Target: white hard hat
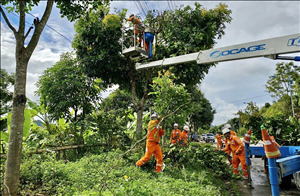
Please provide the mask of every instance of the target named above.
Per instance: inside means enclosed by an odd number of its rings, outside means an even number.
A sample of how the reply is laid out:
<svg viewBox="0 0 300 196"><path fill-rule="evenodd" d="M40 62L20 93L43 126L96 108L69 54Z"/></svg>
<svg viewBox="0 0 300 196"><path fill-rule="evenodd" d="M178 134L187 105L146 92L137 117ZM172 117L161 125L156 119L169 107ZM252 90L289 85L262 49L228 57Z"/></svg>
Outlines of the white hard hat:
<svg viewBox="0 0 300 196"><path fill-rule="evenodd" d="M185 125L184 128L184 130L189 131L189 127Z"/></svg>
<svg viewBox="0 0 300 196"><path fill-rule="evenodd" d="M177 126L178 128L178 124L176 123L175 122L174 127Z"/></svg>
<svg viewBox="0 0 300 196"><path fill-rule="evenodd" d="M225 124L223 127L223 129L226 128L231 129L231 125L229 124Z"/></svg>
<svg viewBox="0 0 300 196"><path fill-rule="evenodd" d="M222 129L222 131L223 135L231 131L227 128L226 128Z"/></svg>
<svg viewBox="0 0 300 196"><path fill-rule="evenodd" d="M133 14L132 12L129 16L130 17L135 15Z"/></svg>
<svg viewBox="0 0 300 196"><path fill-rule="evenodd" d="M157 118L157 114L155 113L154 112L151 116L151 119Z"/></svg>

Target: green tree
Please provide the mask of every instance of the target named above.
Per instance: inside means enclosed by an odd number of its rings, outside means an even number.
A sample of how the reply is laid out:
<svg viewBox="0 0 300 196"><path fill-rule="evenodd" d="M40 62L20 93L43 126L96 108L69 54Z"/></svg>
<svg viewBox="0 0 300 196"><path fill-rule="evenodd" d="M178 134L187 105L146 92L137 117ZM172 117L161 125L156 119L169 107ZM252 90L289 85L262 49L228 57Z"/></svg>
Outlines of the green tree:
<svg viewBox="0 0 300 196"><path fill-rule="evenodd" d="M11 102L13 98L13 93L7 89L14 85L15 77L14 73L10 74L9 75L5 69L1 69L0 90L0 98L1 96L0 103L1 107L0 114L2 118L2 115L6 114L10 111L12 107ZM5 131L3 130L7 127L6 124L7 120L5 119L1 119L0 122L0 131Z"/></svg>
<svg viewBox="0 0 300 196"><path fill-rule="evenodd" d="M158 114L165 119L162 123L163 128L166 129L166 125L173 125L174 121L181 125L185 125L189 117L193 111L192 106L194 103L194 97L198 95L191 95L184 84L175 84L174 81L176 77L168 71L163 73L159 72L159 76L153 79L153 84L151 85L153 92L148 93L154 95L155 99L153 106L154 111L158 113ZM170 136L170 132L167 132L163 137L163 143L164 145L166 140L165 138ZM172 130L173 126L169 128ZM201 92L196 92L199 93Z"/></svg>
<svg viewBox="0 0 300 196"><path fill-rule="evenodd" d="M104 17L108 14L108 8L99 7L99 9L91 11L88 17L83 17L76 23L75 28L77 33L74 38L73 47L76 49L79 60L83 63L89 76L93 76L101 78L107 86L117 84L121 87L120 88L132 93L132 101L137 111L137 131L142 132L142 116L150 88L149 84L161 68L157 68L141 70L135 70L135 62L128 58L121 55L122 50L120 41L122 34L121 28L107 28L103 22ZM208 10L202 8L200 4L195 3L195 9L189 6L180 8L174 11L165 11L163 14L156 11L149 12L145 21L147 25L155 29L155 39L153 55L153 60L161 59L167 57L179 55L212 48L216 42L215 39L221 38L224 33L225 23L231 22L230 11L225 4L220 4L217 8ZM170 71L178 76L176 83L179 84L183 83L187 85L192 86L200 82L213 64L199 66L195 63L179 64ZM119 17L121 23L125 16L127 10L123 10L116 13ZM130 31L125 31L125 36L133 33Z"/></svg>
<svg viewBox="0 0 300 196"><path fill-rule="evenodd" d="M195 88L194 88L191 94L194 98L193 102L192 103L193 107L191 108L192 110L190 117L191 120L195 130L199 130L197 129L200 128L208 130L210 126L213 121L214 117L214 115L216 112L212 107L209 101L204 96L204 95L199 89Z"/></svg>
<svg viewBox="0 0 300 196"><path fill-rule="evenodd" d="M265 84L268 93L271 93L271 96L277 98L277 100L281 99L283 101L284 100L286 109L290 111L290 114L292 117L293 113L293 109L292 100L294 104L295 102L296 110L298 110L297 105L298 107L297 99L298 101L297 97L293 96L292 90L296 88L296 82L299 77L300 79L300 67L296 65L295 66L293 62L286 63L282 62L276 64L276 71L274 75L275 76L270 76L269 81L268 79L266 86ZM285 98L287 99L282 99L282 97L287 97ZM290 96L289 100L288 96Z"/></svg>
<svg viewBox="0 0 300 196"><path fill-rule="evenodd" d="M131 94L123 90L117 89L109 95L110 96L102 100L101 104L101 108L106 112L107 111L115 110L132 108L131 98Z"/></svg>
<svg viewBox="0 0 300 196"><path fill-rule="evenodd" d="M246 124L250 122L250 117L256 117L260 116L260 111L259 107L255 103L251 101L252 102L247 103L246 109L243 110L245 111L240 110L236 113L239 115L240 123L243 124L241 125Z"/></svg>
<svg viewBox="0 0 300 196"><path fill-rule="evenodd" d="M25 20L26 14L30 11L33 6L37 6L40 0L17 1L9 0L1 0L1 4L0 11L6 23L13 33L15 37L16 43L15 51L16 67L13 101L12 116L10 137L9 139L10 143L7 157L4 181L3 188L4 186L4 195L10 195L14 196L17 195L21 160L22 144L22 138L23 132L24 112L26 100L26 79L28 63L38 43L41 34L50 16L52 8L54 4L54 0L47 1L45 10L41 18L37 18L33 20L34 27L25 32ZM55 1L63 16L67 16L69 20L73 21L80 16L82 16L90 5L97 7L103 3L103 1L83 1L85 2L69 1L57 0ZM19 13L19 24L17 29L13 26L3 10L2 6L5 6L9 4L6 8L10 12L14 11ZM34 29L32 36L28 37L32 29Z"/></svg>
<svg viewBox="0 0 300 196"><path fill-rule="evenodd" d="M41 97L41 102L47 109L50 114L52 114L55 119L58 119L62 116L70 120L76 124L75 122L84 122L87 115L91 113L94 109L94 105L99 102L101 98L100 94L101 88L101 79L95 79L85 76L83 70L81 66L76 60L71 53L61 54L61 59L52 67L45 70L37 83L38 90L37 92ZM80 130L80 143L83 143L83 133L84 129L83 124ZM74 117L71 113L72 109L74 112Z"/></svg>

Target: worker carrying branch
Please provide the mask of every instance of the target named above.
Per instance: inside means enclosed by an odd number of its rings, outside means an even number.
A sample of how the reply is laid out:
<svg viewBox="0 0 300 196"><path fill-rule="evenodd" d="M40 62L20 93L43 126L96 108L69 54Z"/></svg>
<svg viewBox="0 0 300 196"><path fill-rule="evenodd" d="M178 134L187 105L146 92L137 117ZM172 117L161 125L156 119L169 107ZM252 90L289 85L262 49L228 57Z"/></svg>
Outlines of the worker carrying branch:
<svg viewBox="0 0 300 196"><path fill-rule="evenodd" d="M151 114L151 119L148 125L147 137L146 146L146 151L144 157L143 157L139 160L136 162L136 166L140 167L141 166L149 161L152 155L152 153L155 157L157 163L156 166L156 170L154 170L158 173L162 171L163 161L163 155L161 149L159 145L159 138L164 135L165 131L165 130L159 127L159 125L158 125L161 119L160 117L157 117L157 114L153 114L152 116Z"/></svg>
<svg viewBox="0 0 300 196"><path fill-rule="evenodd" d="M142 37L143 32L142 30L142 26L140 21L136 16L135 18L134 14L130 14L129 19L126 19L126 21L130 21L134 24L132 25L135 25L135 31L134 29L135 36L139 37L139 47L141 47Z"/></svg>
<svg viewBox="0 0 300 196"><path fill-rule="evenodd" d="M233 172L239 175L238 168L240 162L242 167L242 168L245 178L248 178L247 166L246 161L245 151L245 147L243 143L240 139L240 138L231 134L230 129L226 128L225 127L222 131L223 134L227 140L227 142L226 147L222 150L226 152L226 153L231 152L232 152L233 157L232 164L233 168Z"/></svg>

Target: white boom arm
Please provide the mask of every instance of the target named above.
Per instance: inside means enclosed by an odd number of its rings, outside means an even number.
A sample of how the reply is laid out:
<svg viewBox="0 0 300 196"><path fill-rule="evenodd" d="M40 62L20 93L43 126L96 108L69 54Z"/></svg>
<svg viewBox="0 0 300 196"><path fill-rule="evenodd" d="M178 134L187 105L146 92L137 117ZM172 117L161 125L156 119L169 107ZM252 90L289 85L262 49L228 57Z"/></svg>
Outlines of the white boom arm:
<svg viewBox="0 0 300 196"><path fill-rule="evenodd" d="M300 61L300 57L290 58L292 57L280 58L277 56L280 54L284 54L291 53L300 52L300 34L295 34L257 41L225 47L207 50L202 51L185 55L178 56L155 61L143 64L137 63L136 65L136 69L140 69L152 67L161 66L171 65L190 62L195 61L199 64L213 63L216 62L229 61L242 59L260 57L265 57L273 59L287 59L291 60Z"/></svg>

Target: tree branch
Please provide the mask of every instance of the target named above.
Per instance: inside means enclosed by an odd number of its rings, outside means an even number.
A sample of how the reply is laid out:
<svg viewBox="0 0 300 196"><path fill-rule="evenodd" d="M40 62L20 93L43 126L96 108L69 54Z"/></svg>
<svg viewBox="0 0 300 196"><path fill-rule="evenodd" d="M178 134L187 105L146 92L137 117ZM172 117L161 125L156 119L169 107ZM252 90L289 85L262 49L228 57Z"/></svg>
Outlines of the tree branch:
<svg viewBox="0 0 300 196"><path fill-rule="evenodd" d="M19 28L18 33L20 37L24 36L25 26L25 10L26 2L21 0L19 2L20 15ZM24 41L26 39L22 39L24 43Z"/></svg>
<svg viewBox="0 0 300 196"><path fill-rule="evenodd" d="M101 196L101 193L104 188L105 186L106 188L106 182L109 174L113 169L117 167L120 161L123 157L126 154L133 150L134 147L139 143L146 139L149 134L153 131L155 127L150 131L141 139L136 142L135 143L131 148L122 154L120 156L116 164L111 167L106 173L105 177L102 178L102 180L104 179L103 185L102 186L100 190L100 196ZM173 112L172 112L161 119L159 123L158 124L159 127L161 123L168 117L175 113L182 107L190 103L194 98L194 96L190 101L186 103L181 105Z"/></svg>
<svg viewBox="0 0 300 196"><path fill-rule="evenodd" d="M28 36L30 32L33 28L32 26L31 26L25 36L24 39L25 40L27 36Z"/></svg>
<svg viewBox="0 0 300 196"><path fill-rule="evenodd" d="M9 27L13 32L16 37L17 30L16 32L16 30L11 24L7 17L2 8L2 6L0 6L0 11L2 14L6 22Z"/></svg>
<svg viewBox="0 0 300 196"><path fill-rule="evenodd" d="M45 11L43 15L41 20L36 22L35 25L35 30L31 39L26 49L30 50L27 52L31 55L37 44L39 40L41 34L48 20L51 13L54 1L52 0L48 0L47 3L47 7L46 5Z"/></svg>

